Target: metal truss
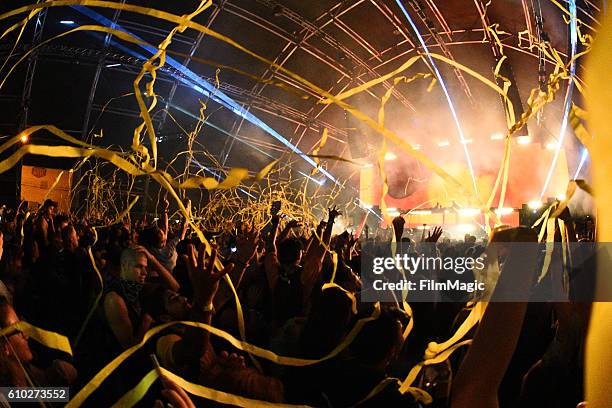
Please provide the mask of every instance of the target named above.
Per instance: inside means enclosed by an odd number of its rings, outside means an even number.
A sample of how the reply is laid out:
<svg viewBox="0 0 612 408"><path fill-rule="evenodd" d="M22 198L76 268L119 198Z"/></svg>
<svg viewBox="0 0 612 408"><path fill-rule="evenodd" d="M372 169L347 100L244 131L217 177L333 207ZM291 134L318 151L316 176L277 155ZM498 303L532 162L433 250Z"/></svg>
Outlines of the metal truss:
<svg viewBox="0 0 612 408"><path fill-rule="evenodd" d="M21 113L21 117L19 121L18 127L21 131L26 128L28 124L30 111L32 87L38 60L38 51L33 51L28 58L28 63L24 83L21 103L22 107ZM47 9L43 8L37 15L32 40L31 48L37 45L40 43L42 36L47 13Z"/></svg>

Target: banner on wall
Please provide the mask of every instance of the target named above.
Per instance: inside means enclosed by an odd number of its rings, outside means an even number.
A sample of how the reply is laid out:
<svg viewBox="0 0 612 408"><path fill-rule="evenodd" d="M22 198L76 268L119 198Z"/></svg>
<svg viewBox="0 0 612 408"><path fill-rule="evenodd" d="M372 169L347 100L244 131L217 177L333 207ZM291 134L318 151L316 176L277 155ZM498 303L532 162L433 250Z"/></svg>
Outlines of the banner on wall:
<svg viewBox="0 0 612 408"><path fill-rule="evenodd" d="M29 202L41 205L46 198L50 198L58 203L58 210L62 212L68 212L70 206L71 172L64 170L41 167L27 166L22 166L21 183L21 199Z"/></svg>

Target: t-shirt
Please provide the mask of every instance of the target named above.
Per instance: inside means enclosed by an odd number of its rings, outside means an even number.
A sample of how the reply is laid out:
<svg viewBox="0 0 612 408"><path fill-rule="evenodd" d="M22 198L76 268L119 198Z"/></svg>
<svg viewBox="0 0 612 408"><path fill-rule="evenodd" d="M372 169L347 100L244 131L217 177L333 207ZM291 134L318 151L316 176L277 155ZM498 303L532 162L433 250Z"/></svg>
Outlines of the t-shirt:
<svg viewBox="0 0 612 408"><path fill-rule="evenodd" d="M178 256L177 254L176 247L179 241L178 236L167 241L165 246L162 248L151 248L150 251L157 259L168 271L172 272L176 265L177 260Z"/></svg>

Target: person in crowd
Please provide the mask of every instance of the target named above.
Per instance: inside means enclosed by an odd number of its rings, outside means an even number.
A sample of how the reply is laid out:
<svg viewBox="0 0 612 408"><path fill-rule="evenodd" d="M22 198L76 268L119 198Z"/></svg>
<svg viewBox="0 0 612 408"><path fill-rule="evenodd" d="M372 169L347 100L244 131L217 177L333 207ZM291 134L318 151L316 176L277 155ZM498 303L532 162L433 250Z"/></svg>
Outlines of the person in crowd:
<svg viewBox="0 0 612 408"><path fill-rule="evenodd" d="M120 261L121 268L119 278L109 280L102 303L105 320L111 333L110 340L111 345L108 350L114 355L123 350L132 346L140 341L149 327L152 320L150 316L142 311L140 300L140 293L147 277L147 268L149 257L144 252L133 248L127 248L122 251Z"/></svg>
<svg viewBox="0 0 612 408"><path fill-rule="evenodd" d="M303 367L288 367L256 357L256 364L246 352L200 328L173 323L154 336L107 380L99 392L114 391L110 405L127 392L150 370L148 353L155 353L162 367L192 382L239 396L270 402L342 407L419 407L411 393L401 394L393 377L403 379L414 365L421 361L428 343L448 339L463 320L468 299L441 297L431 302L411 303L415 326L406 340L403 335L410 320L400 299L380 303L380 316L366 323L355 337L346 338L358 320L372 314L374 305L362 301L362 264L370 256L388 256L393 253L447 257L480 256L485 249L471 234L462 240L449 239L438 226L422 231L407 229L403 217L397 217L386 231L370 226L360 238L346 231L332 232L340 213L336 206L329 208L325 219L311 228L281 213L278 203L258 228L231 221L203 233L215 242L210 253L196 235L187 236L188 221L168 225L169 202L164 198L160 220L149 223L145 219L132 222L78 218L70 214L55 214L57 203L47 199L37 215L29 216L25 208L0 208L0 324L3 329L19 321L17 313L32 324L67 335L75 351L74 363L81 375L61 357L29 343L26 334L15 332L0 338L0 382L16 386L71 384L77 380L75 392L108 362L127 349L141 342L149 329L177 321L191 321L219 328L239 338L243 322L247 342L286 356L320 360L342 344L342 349L331 359ZM491 303L478 326L464 338L474 337L471 347L458 350L445 365L453 373L445 377L452 385L452 393L436 393L426 369L415 382L432 391L435 407L450 403L451 407L570 406L583 400L580 372L588 309L573 305L552 305L544 310L556 324L550 338L541 338L542 346L527 364L509 367L529 330L525 325L529 313L524 303ZM537 273L532 268L518 268L532 255L508 251L494 295L520 279L523 291L528 294ZM162 380L163 389L152 387L149 403L164 398L176 406L193 407L208 403L189 395L166 378ZM535 232L521 228L493 237L492 243L510 241L535 242ZM513 376L513 387L503 390L504 375ZM243 321L239 320L237 301L241 306ZM447 276L435 271L438 279Z"/></svg>
<svg viewBox="0 0 612 408"><path fill-rule="evenodd" d="M0 338L0 383L4 386L20 387L47 386L68 386L76 380L77 372L71 364L63 360L57 359L53 360L49 367L43 369L33 363L34 355L29 345L28 338L25 334L18 331L13 332ZM5 298L0 297L0 329L5 329L19 322L19 319L15 311Z"/></svg>
<svg viewBox="0 0 612 408"><path fill-rule="evenodd" d="M54 241L56 232L54 222L54 218L58 203L50 199L46 199L40 209L34 225L34 241L37 247L38 253L42 255L47 252L47 251Z"/></svg>
<svg viewBox="0 0 612 408"><path fill-rule="evenodd" d="M151 228L151 244L147 248L156 258L162 266L171 271L175 268L178 256L176 248L178 243L184 239L188 228L188 221L185 219L183 220L180 232L176 236L169 238L170 233L168 216L169 202L165 197L163 203L163 209L160 226L156 225ZM186 207L190 209L190 201Z"/></svg>

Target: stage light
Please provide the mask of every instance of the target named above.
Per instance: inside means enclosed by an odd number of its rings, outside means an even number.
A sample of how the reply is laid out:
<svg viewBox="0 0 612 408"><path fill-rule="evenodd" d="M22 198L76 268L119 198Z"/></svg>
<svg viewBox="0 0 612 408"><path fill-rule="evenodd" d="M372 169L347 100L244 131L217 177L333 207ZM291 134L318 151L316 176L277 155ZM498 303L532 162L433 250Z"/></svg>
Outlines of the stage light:
<svg viewBox="0 0 612 408"><path fill-rule="evenodd" d="M470 144L474 141L471 139L465 139L460 143L466 144Z"/></svg>
<svg viewBox="0 0 612 408"><path fill-rule="evenodd" d="M324 178L320 178L322 179L319 179L317 183L322 186L326 183L326 179Z"/></svg>
<svg viewBox="0 0 612 408"><path fill-rule="evenodd" d="M512 208L497 208L495 211L496 215L500 216L512 214L514 211L514 209Z"/></svg>
<svg viewBox="0 0 612 408"><path fill-rule="evenodd" d="M426 230L430 229L430 226L424 225L420 225L416 227L418 231L419 230Z"/></svg>
<svg viewBox="0 0 612 408"><path fill-rule="evenodd" d="M450 145L450 142L448 141L441 141L436 144L440 147L446 147Z"/></svg>
<svg viewBox="0 0 612 408"><path fill-rule="evenodd" d="M491 140L502 140L504 139L504 135L502 133L496 132L498 133L493 133L490 137Z"/></svg>
<svg viewBox="0 0 612 408"><path fill-rule="evenodd" d="M363 205L362 203L362 207L365 209L369 209L373 208L373 205L372 204L368 204L364 203Z"/></svg>
<svg viewBox="0 0 612 408"><path fill-rule="evenodd" d="M536 210L542 207L543 205L543 203L541 201L537 200L533 200L528 202L528 207L533 210Z"/></svg>
<svg viewBox="0 0 612 408"><path fill-rule="evenodd" d="M459 232L464 234L473 232L477 229L476 228L473 224L460 224L456 227L458 231Z"/></svg>
<svg viewBox="0 0 612 408"><path fill-rule="evenodd" d="M409 214L414 215L427 215L432 214L432 211L430 210L414 210L410 212L409 213Z"/></svg>
<svg viewBox="0 0 612 408"><path fill-rule="evenodd" d="M397 208L393 207L388 207L386 208L387 212L396 212L397 210Z"/></svg>
<svg viewBox="0 0 612 408"><path fill-rule="evenodd" d="M547 150L555 150L558 144L555 142L548 142L545 147L546 147Z"/></svg>
<svg viewBox="0 0 612 408"><path fill-rule="evenodd" d="M517 143L521 145L525 145L531 143L531 137L529 136L518 136L517 139Z"/></svg>
<svg viewBox="0 0 612 408"><path fill-rule="evenodd" d="M121 66L121 64L119 63L112 63L114 64L110 64L106 65L106 68L117 67L117 66Z"/></svg>
<svg viewBox="0 0 612 408"><path fill-rule="evenodd" d="M67 25L73 25L76 23L72 20L62 20L61 19L60 24Z"/></svg>
<svg viewBox="0 0 612 408"><path fill-rule="evenodd" d="M24 144L28 143L29 139L29 136L25 134L24 134L20 136L20 141L23 145Z"/></svg>
<svg viewBox="0 0 612 408"><path fill-rule="evenodd" d="M397 157L393 152L386 152L385 155L384 160L388 161L392 161L398 158Z"/></svg>
<svg viewBox="0 0 612 408"><path fill-rule="evenodd" d="M477 208L462 208L457 211L459 215L464 216L475 216L481 213L481 210Z"/></svg>
<svg viewBox="0 0 612 408"><path fill-rule="evenodd" d="M556 199L560 201L564 201L566 199L566 195L564 194L560 194L556 196Z"/></svg>

